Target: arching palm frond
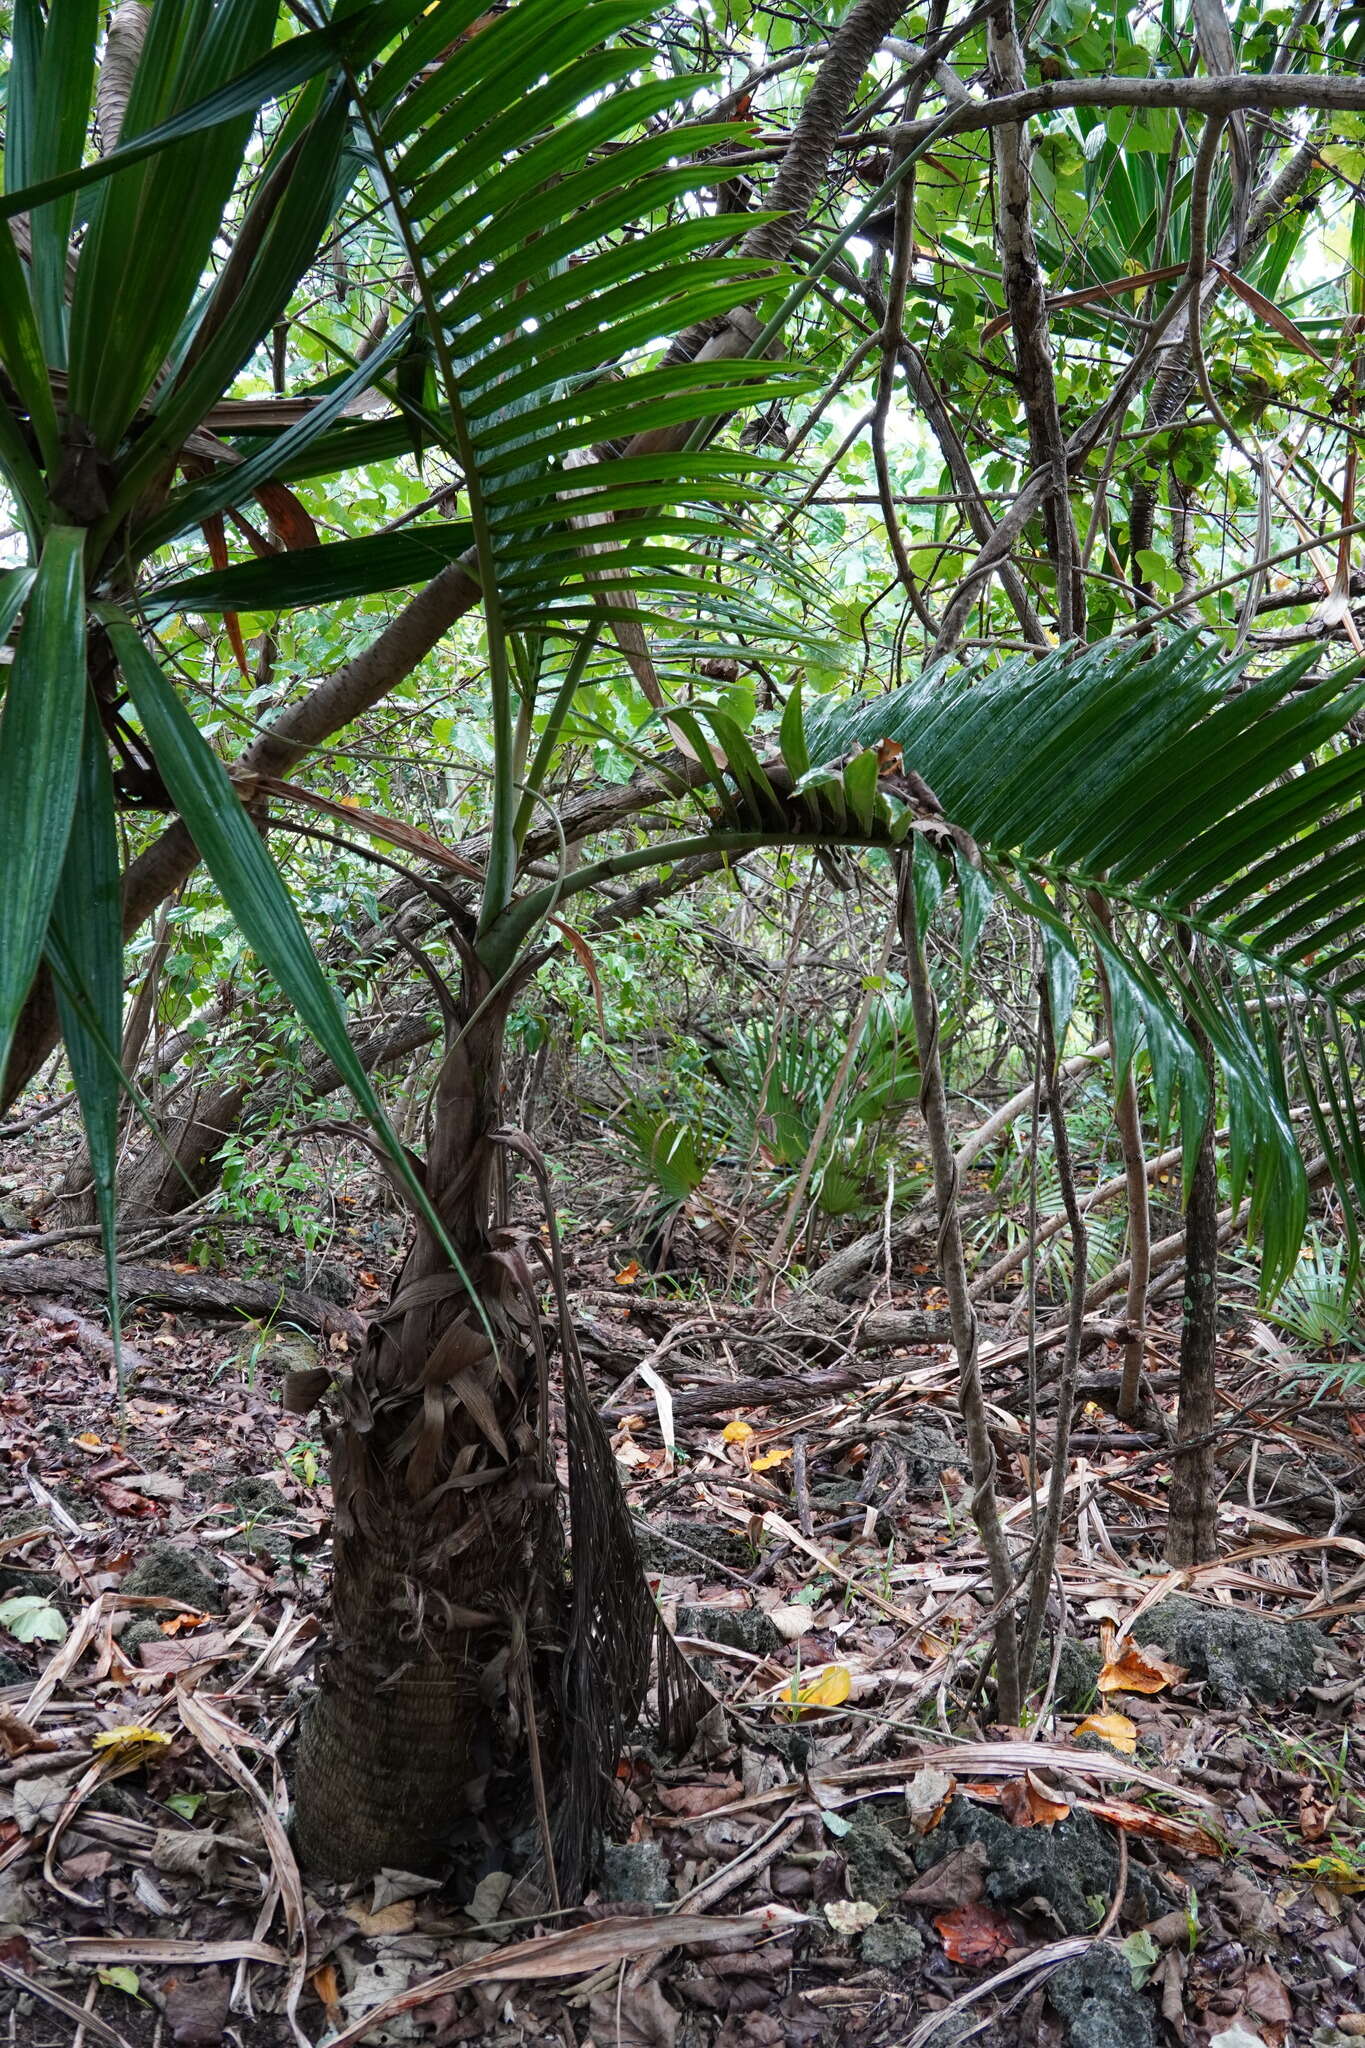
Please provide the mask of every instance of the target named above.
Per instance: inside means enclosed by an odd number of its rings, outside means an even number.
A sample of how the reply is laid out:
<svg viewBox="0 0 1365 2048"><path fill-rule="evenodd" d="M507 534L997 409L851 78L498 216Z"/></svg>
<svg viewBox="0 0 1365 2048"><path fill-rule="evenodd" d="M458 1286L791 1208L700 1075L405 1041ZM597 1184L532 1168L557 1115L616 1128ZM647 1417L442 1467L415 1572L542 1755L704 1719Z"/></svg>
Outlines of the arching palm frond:
<svg viewBox="0 0 1365 2048"><path fill-rule="evenodd" d="M1293 1264L1306 1215L1306 1185L1289 1115L1280 1044L1301 1070L1320 1141L1359 1203L1365 1194L1365 1153L1352 1109L1365 1013L1365 754L1345 733L1365 704L1365 688L1350 669L1310 684L1311 653L1256 680L1190 636L1165 646L1116 642L1006 664L991 673L930 674L885 697L821 709L802 729L802 748L818 762L890 739L982 851L982 872L1041 920L1055 992L1068 1012L1080 977L1076 945L1087 938L1104 960L1114 991L1119 1065L1145 1046L1161 1115L1202 1122L1206 1089L1187 1019L1195 1018L1213 1039L1229 1100L1233 1186L1251 1180L1253 1218L1265 1233L1268 1283ZM1094 894L1124 913L1112 939L1087 904ZM889 837L911 824L881 797ZM1176 940L1180 927L1204 940L1196 960Z"/></svg>

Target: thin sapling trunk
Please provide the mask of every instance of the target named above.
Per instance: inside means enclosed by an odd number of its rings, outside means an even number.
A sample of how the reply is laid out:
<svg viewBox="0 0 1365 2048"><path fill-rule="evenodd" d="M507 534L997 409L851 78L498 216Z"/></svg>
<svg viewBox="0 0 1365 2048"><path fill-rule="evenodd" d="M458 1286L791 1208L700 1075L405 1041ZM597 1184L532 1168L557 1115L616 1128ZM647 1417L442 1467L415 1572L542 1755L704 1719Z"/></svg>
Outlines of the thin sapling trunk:
<svg viewBox="0 0 1365 2048"><path fill-rule="evenodd" d="M920 1108L925 1122L939 1224L938 1253L959 1365L958 1399L967 1435L973 1483L972 1514L986 1554L995 1612L994 1639L999 1721L1017 1726L1022 1708L1014 1605L1015 1583L996 1492L996 1460L989 1432L979 1366L979 1328L971 1299L958 1211L959 1187L940 1056L938 1009L919 927L915 893L913 854L905 854L899 864L898 903L921 1070Z"/></svg>

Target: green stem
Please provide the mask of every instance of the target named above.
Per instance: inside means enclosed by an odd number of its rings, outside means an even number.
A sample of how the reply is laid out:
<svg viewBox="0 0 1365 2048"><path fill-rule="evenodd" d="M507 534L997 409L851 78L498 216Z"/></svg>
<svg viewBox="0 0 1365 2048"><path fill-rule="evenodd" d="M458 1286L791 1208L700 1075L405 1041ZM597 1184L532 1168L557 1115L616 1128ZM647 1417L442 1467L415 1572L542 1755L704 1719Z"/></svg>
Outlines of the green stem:
<svg viewBox="0 0 1365 2048"><path fill-rule="evenodd" d="M523 794L515 822L514 831L519 856L534 814L536 800L549 766L551 756L569 712L588 662L600 636L601 626L594 621L577 642L559 690L549 711L541 737L523 779Z"/></svg>

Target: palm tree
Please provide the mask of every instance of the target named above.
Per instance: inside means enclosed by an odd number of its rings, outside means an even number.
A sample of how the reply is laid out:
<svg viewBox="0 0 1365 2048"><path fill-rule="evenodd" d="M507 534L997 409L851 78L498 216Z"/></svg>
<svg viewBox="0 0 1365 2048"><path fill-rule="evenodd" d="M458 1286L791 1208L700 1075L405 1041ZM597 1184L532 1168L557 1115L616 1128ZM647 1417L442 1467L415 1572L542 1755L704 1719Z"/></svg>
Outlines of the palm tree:
<svg viewBox="0 0 1365 2048"><path fill-rule="evenodd" d="M715 228L688 196L712 176L703 154L730 126L694 127L683 163L666 115L682 95L626 34L644 7L545 0L488 19L480 6L400 0L349 10L275 46L275 0L171 0L119 11L99 78L94 0L20 0L0 233L1 457L31 555L0 584L0 632L19 626L0 734L0 813L14 880L0 911L0 1072L37 974L52 974L88 1133L116 1318L113 1216L121 982L116 807L133 804L177 811L246 936L371 1120L379 1149L414 1215L414 1240L388 1309L337 1397L335 1635L300 1760L300 1836L325 1868L422 1867L448 1857L473 1782L527 1743L546 1783L573 1769L577 1796L542 1805L550 1870L576 1885L615 1761L615 1721L633 1712L647 1674L653 1616L566 1331L563 1348L572 1481L572 1580L562 1561L537 1276L521 1244L497 1232L502 1023L554 908L508 924L537 791L604 625L657 697L643 628L685 615L687 639L766 623L698 568L732 546L759 460L726 450L613 457L632 433L778 399L802 381L766 360L649 365L658 339L771 290L769 263L703 255ZM261 834L261 791L229 781L158 659L149 623L180 607L284 606L391 587L461 558L483 596L497 768L480 915L449 915L461 960L428 1157L418 1162L391 1133ZM363 172L415 269L420 306L350 373L291 405L240 407L223 395L264 342ZM290 480L421 444L445 442L460 461L470 518L158 583L148 573L167 544L200 528L221 557L222 515ZM347 403L378 381L399 411L389 428L348 426ZM225 261L213 262L244 173L250 189ZM85 161L98 85L104 157ZM240 423L258 433L227 448L217 437Z"/></svg>
<svg viewBox="0 0 1365 2048"><path fill-rule="evenodd" d="M582 1385L539 1156L501 1121L500 1074L506 1010L584 890L652 865L767 846L869 846L911 864L921 927L955 885L969 944L995 891L1040 926L1059 1031L1076 995L1080 933L1103 957L1113 996L1119 1073L1145 1048L1162 1113L1196 1135L1212 1106L1191 1016L1214 1047L1227 1097L1234 1182L1249 1184L1272 1278L1294 1256L1307 1205L1302 1161L1287 1114L1282 1043L1312 1078L1323 1147L1365 1188L1353 1102L1361 1005L1360 752L1336 746L1362 695L1335 678L1301 689L1302 664L1242 689L1237 672L1193 640L1105 643L806 714L791 691L776 751L763 752L720 706L668 701L655 655L758 633L799 654L777 562L747 549L746 507L765 471L707 425L800 386L768 353L791 294L754 253L715 258L700 154L731 131L667 126L679 89L641 60L639 0L536 0L488 17L483 5L384 0L274 44L274 0L154 0L116 148L84 162L96 81L93 0L23 0L17 11L6 195L0 206L0 454L31 554L0 586L0 626L19 629L0 731L0 828L10 884L0 901L0 1069L36 973L51 971L92 1148L115 1308L112 1224L120 975L115 805L149 802L178 812L250 943L351 1089L412 1215L412 1242L388 1303L329 1401L336 1525L332 1633L298 1758L298 1829L305 1856L327 1871L438 1868L531 1805L548 1883L568 1894L585 1878L620 1739L644 1692L654 1626L613 1470ZM147 622L165 610L282 606L394 585L426 573L434 548L480 589L492 696L493 804L477 914L443 905L462 975L444 994L448 1034L424 1159L392 1136L261 832L267 790L231 783L157 657ZM159 550L283 479L374 456L342 420L349 399L379 381L398 409L385 448L439 441L457 460L469 519L152 583ZM677 832L545 880L525 874L527 840L575 694L613 643L690 764L692 815ZM415 280L415 310L363 363L223 458L224 395L290 298L356 177L366 179ZM661 340L743 301L757 307L749 356L661 353ZM566 1556L555 1476L546 1291L554 1304L570 1482ZM517 1162L545 1197L546 1238L514 1228L504 1192ZM203 287L243 167L255 174L230 255ZM686 1716L688 1677L665 1640L657 1646L665 1688ZM1173 941L1179 925L1210 940L1198 971ZM251 122L270 108L259 162Z"/></svg>

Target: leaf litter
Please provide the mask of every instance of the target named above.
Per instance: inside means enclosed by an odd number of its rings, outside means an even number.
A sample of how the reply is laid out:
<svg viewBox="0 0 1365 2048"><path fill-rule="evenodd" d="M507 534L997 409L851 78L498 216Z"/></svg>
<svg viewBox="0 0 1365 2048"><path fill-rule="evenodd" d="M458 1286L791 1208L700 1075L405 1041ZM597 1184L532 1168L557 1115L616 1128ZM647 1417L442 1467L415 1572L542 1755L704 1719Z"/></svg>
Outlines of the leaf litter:
<svg viewBox="0 0 1365 2048"><path fill-rule="evenodd" d="M712 1301L668 1350L668 1403L612 1415L621 1359L647 1363L676 1325L672 1306L606 1270L581 1274L587 1332L602 1331L599 1397L617 1438L649 1574L665 1614L697 1605L749 1634L695 1645L719 1704L689 1757L667 1758L644 1732L620 1765L617 1875L558 1923L519 1910L515 1872L494 1872L468 1901L399 1871L346 1895L298 1870L287 1828L289 1741L306 1698L324 1582L329 1493L309 1432L221 1326L147 1311L132 1326L139 1357L176 1357L170 1380L135 1379L121 1438L97 1350L22 1303L0 1328L0 1553L4 1596L53 1610L64 1637L10 1631L0 1699L0 2005L126 2048L235 2039L247 2048L330 2042L577 2039L603 2044L904 2048L938 2014L989 2014L1081 1953L1141 1941L1143 1996L1198 2048L1221 2033L1284 2048L1324 2015L1352 2022L1353 1975L1365 1953L1360 1808L1348 1759L1357 1709L1360 1546L1281 1523L1269 1534L1225 1506L1221 1561L1180 1575L1161 1571L1160 1481L1137 1443L1079 1467L1083 1506L1058 1559L1070 1634L1092 1658L1089 1698L1066 1693L1026 1730L991 1729L970 1702L984 1585L962 1462L927 1496L913 1474L917 1432L954 1433L945 1348L846 1356L843 1386L822 1395L819 1373L785 1369L799 1323L764 1357L765 1338L746 1340L747 1392L733 1400L735 1313ZM1328 1651L1312 1688L1269 1713L1229 1708L1144 1628L1170 1594L1279 1622L1326 1614ZM1059 1935L1039 1900L1001 1909L992 1857L975 1841L937 1853L949 1816L966 1808L1069 1859L1082 1821L1106 1844L1091 1933ZM135 1565L164 1541L199 1573L178 1591L124 1592ZM629 1897L630 1858L657 1873L652 1905ZM1005 1432L1016 1398L1005 1370L990 1391ZM1344 1426L1330 1441L1353 1472L1361 1433ZM276 1495L268 1515L238 1504L265 1482ZM988 2038L1023 2042L1024 2006ZM1296 1451L1294 1425L1271 1418L1280 1446ZM1227 1402L1242 1363L1223 1360Z"/></svg>

